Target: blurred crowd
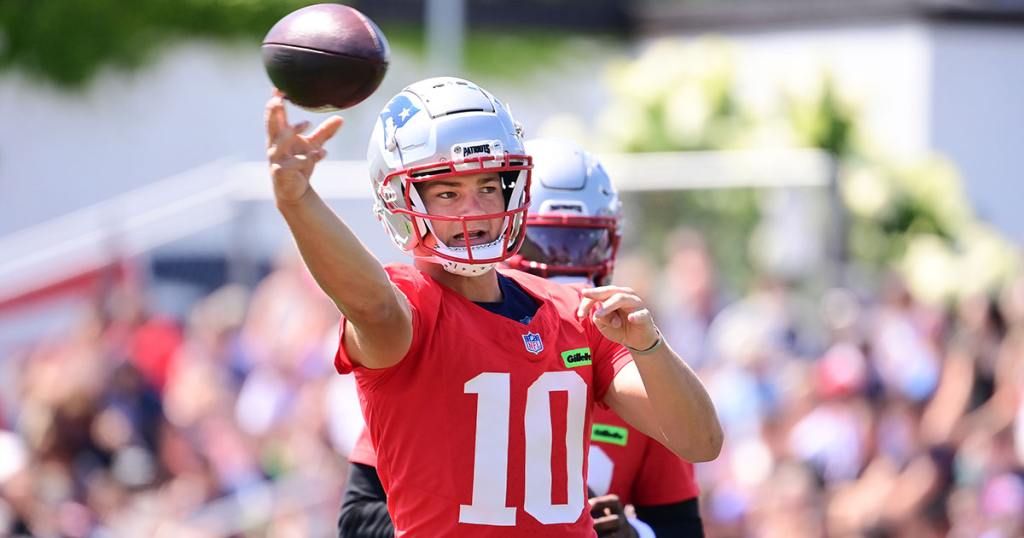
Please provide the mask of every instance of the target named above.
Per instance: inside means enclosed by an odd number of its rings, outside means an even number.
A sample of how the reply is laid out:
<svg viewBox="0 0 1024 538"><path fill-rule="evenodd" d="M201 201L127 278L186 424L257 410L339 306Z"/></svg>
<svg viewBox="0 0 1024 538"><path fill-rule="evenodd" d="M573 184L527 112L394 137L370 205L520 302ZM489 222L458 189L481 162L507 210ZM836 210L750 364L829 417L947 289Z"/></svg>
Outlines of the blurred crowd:
<svg viewBox="0 0 1024 538"><path fill-rule="evenodd" d="M335 375L331 360L337 340L337 312L296 258L287 258L251 291L236 285L225 286L197 301L185 320L166 319L145 309L145 289L127 283L116 287L87 309L74 330L3 361L3 384L0 400L0 535L5 536L324 536L333 534L346 471L345 457L362 426L351 378Z"/></svg>
<svg viewBox="0 0 1024 538"><path fill-rule="evenodd" d="M655 315L669 340L699 373L709 389L726 432L725 448L717 461L696 466L703 489L702 509L709 536L803 537L808 536L934 537L1024 537L1024 277L995 297L967 296L950 309L917 303L897 276L882 277L878 289L868 293L839 288L812 295L773 278L761 277L744 297L726 301L716 285L716 271L703 237L683 230L668 242L667 264L659 276L644 260L624 260L616 277L625 282L652 282L660 291L643 290L646 296L668 298Z"/></svg>
<svg viewBox="0 0 1024 538"><path fill-rule="evenodd" d="M719 460L697 466L708 536L809 537L817 536L1010 537L1024 534L1024 278L997 296L969 296L950 309L916 303L897 277L888 277L873 293L840 288L812 294L779 279L761 276L744 296L730 298L716 280L717 270L702 235L684 229L667 241L664 267L639 256L625 256L617 263L616 280L655 300L655 315L666 337L708 385L727 435ZM351 377L335 375L332 364L339 316L295 257L281 257L276 268L252 290L232 284L203 297L184 320L168 319L146 309L145 290L129 284L115 288L90 307L73 331L49 339L0 362L0 535L69 536L332 536L346 470L345 456L362 426Z"/></svg>

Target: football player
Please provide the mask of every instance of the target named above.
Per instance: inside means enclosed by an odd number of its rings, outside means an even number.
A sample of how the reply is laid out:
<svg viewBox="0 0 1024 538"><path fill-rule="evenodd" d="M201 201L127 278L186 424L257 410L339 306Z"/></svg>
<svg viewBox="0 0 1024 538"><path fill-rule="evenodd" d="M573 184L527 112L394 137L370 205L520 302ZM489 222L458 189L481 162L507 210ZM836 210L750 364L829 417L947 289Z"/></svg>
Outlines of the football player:
<svg viewBox="0 0 1024 538"><path fill-rule="evenodd" d="M611 284L615 258L621 238L622 219L621 204L617 192L599 161L575 143L561 140L535 140L527 143L527 152L536 160L526 238L520 252L509 260L509 265L563 283L600 286ZM659 536L683 537L704 536L698 508L698 490L692 465L678 457L659 443L634 428L605 406L595 406L588 469L588 486L598 496L613 494L624 504L633 504L640 522L633 523L642 530L645 522Z"/></svg>
<svg viewBox="0 0 1024 538"><path fill-rule="evenodd" d="M393 264L383 268L310 186L315 164L326 156L322 145L338 131L342 119L334 115L306 136L307 123L289 125L281 94L267 102L268 157L277 207L287 223L311 274L344 315L335 366L340 373L354 372L369 436L379 457L378 469L397 536L594 536L593 523L586 502L585 470L593 402L603 402L639 429L690 461L713 460L722 448L722 430L707 392L696 376L663 340L645 303L629 288L606 286L579 291L519 271L499 273L493 267L516 253L523 240L532 162L523 147L520 128L503 103L472 82L446 77L415 82L389 101L381 113L369 143L368 156L375 211L395 245L415 257L414 265Z"/></svg>
<svg viewBox="0 0 1024 538"><path fill-rule="evenodd" d="M525 240L520 252L505 263L509 266L566 283L588 286L609 285L621 236L621 204L617 192L599 161L576 144L568 141L550 139L528 141L525 148L534 160ZM594 409L588 472L592 511L599 536L663 536L686 537L704 536L697 502L698 492L692 465L680 459L658 443L630 426L609 409L599 406ZM338 527L340 538L372 538L392 536L393 530L386 509L386 495L376 474L376 456L369 438L364 432L350 456L351 467ZM627 523L616 503L633 504L639 519ZM609 514L601 513L605 505L610 505ZM635 529L631 532L624 527L630 524Z"/></svg>

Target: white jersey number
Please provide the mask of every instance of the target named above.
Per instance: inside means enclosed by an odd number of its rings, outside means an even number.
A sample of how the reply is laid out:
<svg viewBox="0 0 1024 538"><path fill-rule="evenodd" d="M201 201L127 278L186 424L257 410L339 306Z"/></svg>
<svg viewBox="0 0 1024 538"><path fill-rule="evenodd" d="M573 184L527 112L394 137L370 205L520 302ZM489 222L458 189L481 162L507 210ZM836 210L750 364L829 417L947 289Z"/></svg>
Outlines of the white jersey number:
<svg viewBox="0 0 1024 538"><path fill-rule="evenodd" d="M598 444L591 443L589 453L589 460L587 482L590 489L598 496L602 496L609 493L614 471L614 462Z"/></svg>
<svg viewBox="0 0 1024 538"><path fill-rule="evenodd" d="M587 400L587 384L577 373L569 371L543 373L528 389L524 422L526 441L524 510L543 524L571 523L577 520L584 506L583 453ZM472 504L460 506L459 521L463 523L503 526L515 526L517 508L506 506L507 483L509 460L510 392L511 381L509 373L482 373L465 384L464 392L478 395L472 498ZM558 391L567 391L566 439L567 504L553 504L551 498L552 477L551 464L553 444L550 393Z"/></svg>

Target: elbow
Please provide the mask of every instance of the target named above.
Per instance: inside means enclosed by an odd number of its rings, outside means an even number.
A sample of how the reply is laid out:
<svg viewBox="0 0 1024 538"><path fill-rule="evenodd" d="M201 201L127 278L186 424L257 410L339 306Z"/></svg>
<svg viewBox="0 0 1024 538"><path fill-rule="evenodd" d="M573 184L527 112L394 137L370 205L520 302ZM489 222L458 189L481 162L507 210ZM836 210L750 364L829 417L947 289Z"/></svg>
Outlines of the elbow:
<svg viewBox="0 0 1024 538"><path fill-rule="evenodd" d="M690 461L695 463L713 461L720 455L724 442L724 435L719 425L716 423L712 431L703 436L702 442L696 447L694 456Z"/></svg>
<svg viewBox="0 0 1024 538"><path fill-rule="evenodd" d="M712 425L701 430L699 435L693 435L693 432L683 433L680 439L669 448L681 458L689 462L694 463L713 461L720 455L724 442L724 433L716 419Z"/></svg>

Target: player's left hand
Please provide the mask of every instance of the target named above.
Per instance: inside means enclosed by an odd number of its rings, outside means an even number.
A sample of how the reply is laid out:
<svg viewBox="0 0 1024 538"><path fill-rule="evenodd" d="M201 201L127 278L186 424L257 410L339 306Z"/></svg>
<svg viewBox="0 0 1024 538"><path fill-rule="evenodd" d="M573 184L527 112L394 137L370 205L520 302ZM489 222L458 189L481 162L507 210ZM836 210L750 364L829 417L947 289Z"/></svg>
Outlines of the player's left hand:
<svg viewBox="0 0 1024 538"><path fill-rule="evenodd" d="M594 528L599 538L638 538L637 532L629 523L623 506L618 496L613 494L596 497L589 498L591 513L594 520Z"/></svg>
<svg viewBox="0 0 1024 538"><path fill-rule="evenodd" d="M577 310L577 317L591 316L596 327L609 339L635 349L644 350L654 345L659 337L659 332L654 323L651 312L633 289L615 286L605 286L582 290L582 298Z"/></svg>

